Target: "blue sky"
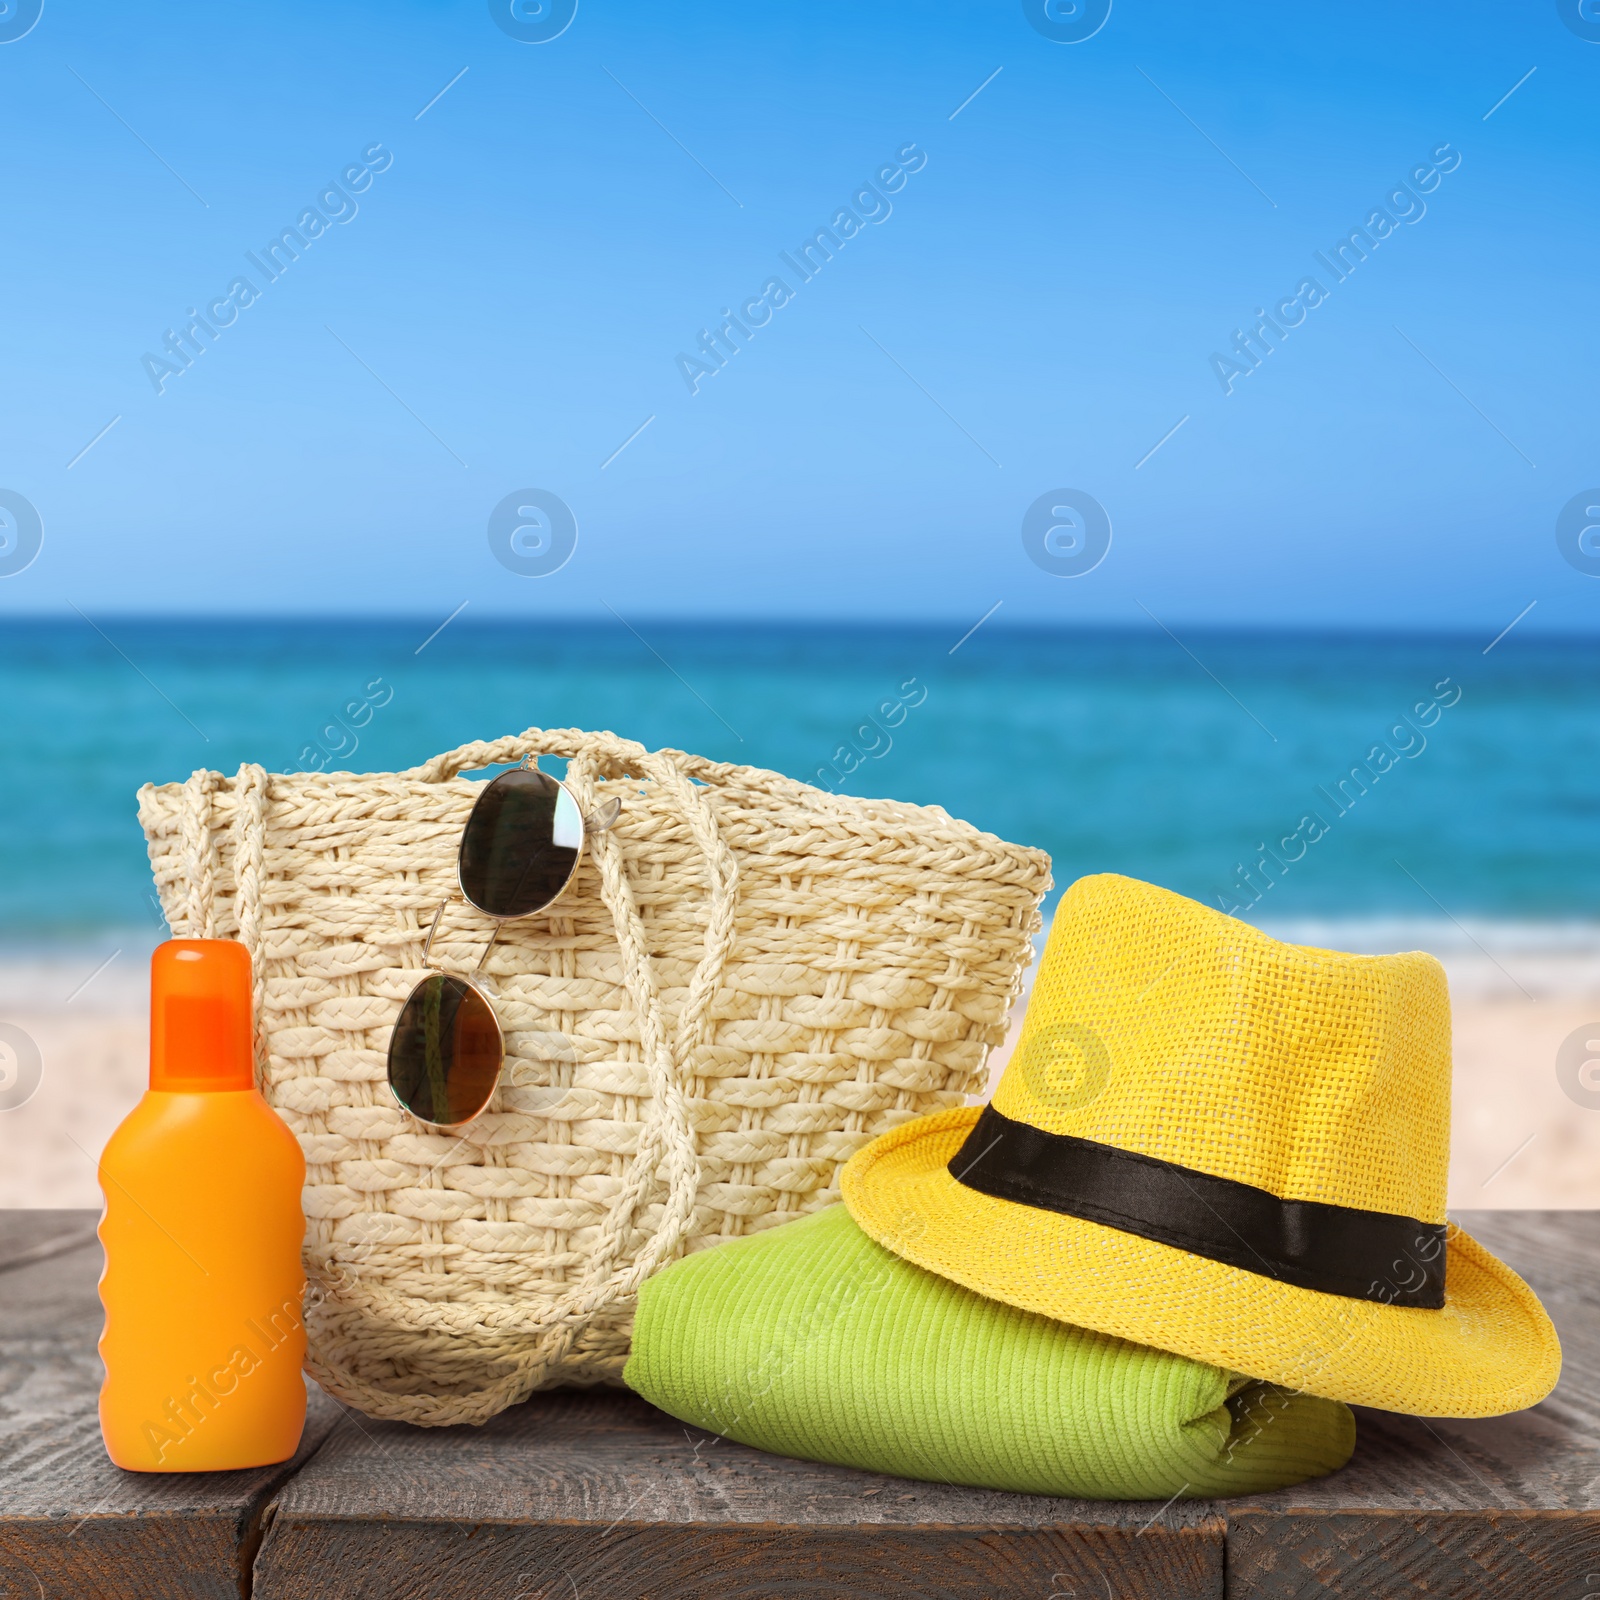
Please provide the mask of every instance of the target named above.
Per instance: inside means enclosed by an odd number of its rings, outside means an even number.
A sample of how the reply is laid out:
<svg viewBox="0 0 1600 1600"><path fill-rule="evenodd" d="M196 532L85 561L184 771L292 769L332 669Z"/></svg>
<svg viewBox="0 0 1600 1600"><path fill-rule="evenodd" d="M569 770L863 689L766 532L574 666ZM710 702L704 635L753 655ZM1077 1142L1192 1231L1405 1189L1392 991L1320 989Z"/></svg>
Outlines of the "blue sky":
<svg viewBox="0 0 1600 1600"><path fill-rule="evenodd" d="M0 261L0 488L39 513L44 547L27 570L0 579L0 614L212 611L586 616L975 618L998 601L1016 621L1499 628L1536 600L1522 627L1590 630L1600 623L1600 582L1561 558L1554 529L1563 505L1600 481L1596 121L1600 52L1550 4L1284 9L1118 3L1092 39L1054 43L1013 3L791 9L711 3L676 9L585 1L557 39L519 43L483 4L132 8L47 1L35 28L0 48L9 243ZM1024 514L1058 489L1097 501L1113 532L1104 560L1080 577L1043 570L1023 548ZM577 544L558 572L527 576L495 559L490 513L534 488L570 510ZM1225 391L1212 358L1312 277L1322 301ZM863 220L808 282L783 259L845 208ZM1383 207L1397 221L1341 281L1316 259ZM329 220L272 282L250 259L311 208ZM714 359L696 350L699 334L752 300L765 325ZM175 356L161 342L210 304L231 324ZM681 355L719 365L689 391ZM226 299L242 276L258 297L245 308Z"/></svg>

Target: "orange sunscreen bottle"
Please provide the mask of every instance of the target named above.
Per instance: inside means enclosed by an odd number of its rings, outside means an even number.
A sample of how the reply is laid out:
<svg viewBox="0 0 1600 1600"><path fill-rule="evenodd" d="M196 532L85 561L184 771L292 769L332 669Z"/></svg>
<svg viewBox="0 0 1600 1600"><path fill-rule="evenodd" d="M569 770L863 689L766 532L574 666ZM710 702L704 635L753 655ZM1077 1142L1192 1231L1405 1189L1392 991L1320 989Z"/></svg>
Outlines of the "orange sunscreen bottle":
<svg viewBox="0 0 1600 1600"><path fill-rule="evenodd" d="M306 1167L297 1140L253 1086L251 961L243 946L228 940L169 940L152 957L150 1089L108 1141L98 1168L106 1204L99 1230L106 1260L99 1290L107 1317L99 1347L106 1373L98 1408L105 1447L116 1466L135 1471L216 1471L261 1466L287 1460L298 1447L305 1415L301 1188Z"/></svg>

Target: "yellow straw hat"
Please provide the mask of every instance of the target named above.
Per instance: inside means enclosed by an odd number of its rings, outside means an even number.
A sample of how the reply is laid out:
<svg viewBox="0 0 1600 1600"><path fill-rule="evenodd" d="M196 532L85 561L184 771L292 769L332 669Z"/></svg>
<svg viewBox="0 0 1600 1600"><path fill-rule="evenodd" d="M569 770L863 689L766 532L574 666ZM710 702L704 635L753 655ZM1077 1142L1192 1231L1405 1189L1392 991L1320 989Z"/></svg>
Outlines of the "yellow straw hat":
<svg viewBox="0 0 1600 1600"><path fill-rule="evenodd" d="M1324 1397L1427 1416L1487 1416L1531 1406L1552 1390L1561 1367L1558 1336L1530 1288L1445 1216L1451 1065L1449 999L1442 967L1426 953L1366 957L1286 944L1174 893L1112 874L1079 880L1059 905L1018 1046L989 1107L952 1109L899 1127L857 1152L842 1174L843 1197L862 1229L904 1258L998 1301Z"/></svg>

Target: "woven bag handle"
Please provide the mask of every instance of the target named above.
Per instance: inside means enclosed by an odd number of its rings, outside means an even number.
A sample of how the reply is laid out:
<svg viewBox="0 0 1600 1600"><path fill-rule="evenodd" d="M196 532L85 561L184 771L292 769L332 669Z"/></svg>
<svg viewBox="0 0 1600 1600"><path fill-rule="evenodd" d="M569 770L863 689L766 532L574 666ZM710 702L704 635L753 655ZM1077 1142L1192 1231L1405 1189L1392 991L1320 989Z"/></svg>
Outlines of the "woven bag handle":
<svg viewBox="0 0 1600 1600"><path fill-rule="evenodd" d="M619 777L631 772L643 772L651 762L651 753L643 745L607 732L592 732L576 729L544 730L533 727L518 735L507 736L491 741L473 741L439 755L398 775L426 782L440 782L467 770L519 761L529 755L548 754L570 758L587 757L596 763L603 776Z"/></svg>
<svg viewBox="0 0 1600 1600"><path fill-rule="evenodd" d="M367 1304L390 1320L451 1333L532 1334L564 1331L567 1342L607 1306L632 1292L676 1249L689 1223L698 1188L698 1163L683 1085L707 1030L709 1015L733 941L738 869L711 813L683 772L678 752L655 752L608 734L533 729L513 738L464 745L402 775L425 781L443 781L463 770L520 759L527 754L562 752L570 757L567 779L583 809L592 809L595 776L631 772L649 777L672 794L708 866L710 897L704 945L671 1043L666 1039L664 1010L635 899L614 836L603 832L590 841L623 958L625 983L640 1021L642 1055L652 1090L650 1107L638 1144L581 1280L560 1298L531 1311L508 1305L447 1305L417 1301L355 1278L329 1262L345 1303ZM397 1396L311 1359L307 1368L329 1391L392 1416L420 1422L480 1421L526 1395L532 1385L516 1370L469 1396ZM258 1018L265 984L259 954L265 814L271 779L259 766L244 765L237 776L234 829L239 937L252 954ZM215 847L210 812L218 774L198 772L190 780L182 825L190 892L185 918L194 934L214 929ZM660 1224L643 1250L626 1265L614 1265L656 1183L667 1190Z"/></svg>
<svg viewBox="0 0 1600 1600"><path fill-rule="evenodd" d="M568 756L567 781L584 812L592 810L595 779L632 773L652 779L672 797L706 863L711 884L704 944L671 1042L666 1037L665 1014L643 926L614 833L602 832L589 841L600 873L602 899L612 914L628 991L640 1022L641 1050L653 1094L639 1144L582 1279L568 1294L530 1314L515 1307L472 1308L472 1326L498 1332L535 1332L563 1324L583 1325L616 1300L634 1291L676 1249L689 1224L698 1188L698 1162L683 1082L689 1077L695 1052L704 1043L710 1013L733 942L738 878L734 855L722 839L714 817L682 770L676 751L654 751L611 734L533 728L517 736L463 745L403 774L424 781L444 781L460 772L548 753ZM650 1241L630 1265L611 1268L656 1181L667 1191L662 1220ZM456 1326L458 1308L424 1302L417 1310L429 1325Z"/></svg>
<svg viewBox="0 0 1600 1600"><path fill-rule="evenodd" d="M479 767L521 759L525 754L585 755L599 762L602 776L617 777L642 770L653 755L670 761L679 774L712 788L734 781L746 792L761 792L815 806L831 801L851 803L850 796L837 796L776 771L716 761L668 747L652 753L643 746L610 733L592 733L574 729L556 730L529 729L521 735L460 746L402 775L431 782Z"/></svg>
<svg viewBox="0 0 1600 1600"><path fill-rule="evenodd" d="M738 875L734 855L722 839L714 817L685 771L696 759L673 750L648 751L644 746L608 733L533 729L497 741L467 743L401 775L425 781L440 782L462 771L520 760L529 755L554 754L569 758L567 781L584 810L591 810L595 779L636 773L650 778L672 795L708 867L710 894L704 952L692 977L674 1039L674 1085L686 1074L696 1050L703 1044L709 1015L733 941ZM625 979L644 1028L661 1035L664 1014L635 901L621 868L620 853L609 830L588 841L601 872L602 899L612 913L624 959ZM685 1105L683 1109L683 1131L692 1144Z"/></svg>

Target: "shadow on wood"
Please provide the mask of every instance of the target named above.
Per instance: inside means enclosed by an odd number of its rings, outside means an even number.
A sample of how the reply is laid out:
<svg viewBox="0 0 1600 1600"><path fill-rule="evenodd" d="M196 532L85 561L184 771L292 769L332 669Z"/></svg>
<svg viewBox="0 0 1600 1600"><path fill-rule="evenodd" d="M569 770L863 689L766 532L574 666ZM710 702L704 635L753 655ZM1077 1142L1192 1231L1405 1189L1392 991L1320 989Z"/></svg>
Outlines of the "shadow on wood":
<svg viewBox="0 0 1600 1600"><path fill-rule="evenodd" d="M0 1600L76 1597L236 1597L253 1589L256 1600L566 1600L824 1600L1002 1600L1190 1600L1219 1596L1560 1600L1600 1594L1600 1390L1600 1213L1482 1213L1460 1220L1529 1279L1551 1309L1566 1349L1562 1384L1542 1405L1508 1418L1446 1422L1362 1410L1357 1454L1343 1472L1300 1488L1224 1502L1167 1505L1065 1501L906 1481L770 1456L682 1426L624 1392L542 1394L480 1428L425 1430L359 1419L317 1394L297 1461L257 1472L165 1477L120 1472L105 1459L96 1424L99 1254L90 1213L0 1213L0 1431L6 1464L0 1526Z"/></svg>
<svg viewBox="0 0 1600 1600"><path fill-rule="evenodd" d="M276 1467L229 1473L160 1475L122 1472L107 1459L99 1434L97 1404L102 1371L96 1348L103 1316L96 1289L101 1260L93 1212L0 1212L0 1438L4 1464L4 1508L0 1518L0 1600L55 1600L56 1596L180 1600L236 1600L245 1592L269 1497L323 1439L340 1413L316 1392L296 1460Z"/></svg>

